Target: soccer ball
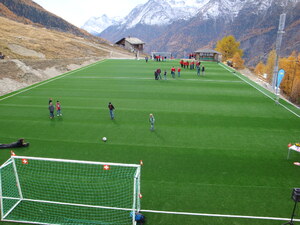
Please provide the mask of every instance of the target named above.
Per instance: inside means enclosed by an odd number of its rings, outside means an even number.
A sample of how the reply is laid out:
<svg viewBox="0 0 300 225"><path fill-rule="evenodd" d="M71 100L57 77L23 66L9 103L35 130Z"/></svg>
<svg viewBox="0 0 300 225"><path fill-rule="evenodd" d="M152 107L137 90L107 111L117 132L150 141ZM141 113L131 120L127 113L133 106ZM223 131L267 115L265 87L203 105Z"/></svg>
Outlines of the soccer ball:
<svg viewBox="0 0 300 225"><path fill-rule="evenodd" d="M103 136L102 141L106 142L108 140L106 139L108 138L104 137Z"/></svg>

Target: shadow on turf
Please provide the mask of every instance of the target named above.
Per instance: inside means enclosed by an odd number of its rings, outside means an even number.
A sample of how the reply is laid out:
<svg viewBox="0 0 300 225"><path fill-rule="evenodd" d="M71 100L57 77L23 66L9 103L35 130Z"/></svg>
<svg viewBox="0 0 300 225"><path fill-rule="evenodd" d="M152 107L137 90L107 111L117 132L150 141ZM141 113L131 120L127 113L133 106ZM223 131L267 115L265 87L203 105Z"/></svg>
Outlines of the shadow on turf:
<svg viewBox="0 0 300 225"><path fill-rule="evenodd" d="M163 141L165 140L163 136L159 134L160 133L156 130L150 132L152 133L159 139Z"/></svg>
<svg viewBox="0 0 300 225"><path fill-rule="evenodd" d="M114 118L112 121L114 124L119 126L119 124Z"/></svg>

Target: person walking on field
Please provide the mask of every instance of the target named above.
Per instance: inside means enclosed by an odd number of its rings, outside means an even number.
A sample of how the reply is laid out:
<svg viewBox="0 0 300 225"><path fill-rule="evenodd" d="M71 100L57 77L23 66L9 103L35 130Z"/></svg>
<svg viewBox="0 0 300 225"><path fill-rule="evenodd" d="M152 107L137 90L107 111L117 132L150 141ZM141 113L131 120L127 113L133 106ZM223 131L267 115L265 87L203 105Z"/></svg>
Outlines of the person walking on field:
<svg viewBox="0 0 300 225"><path fill-rule="evenodd" d="M56 104L56 108L57 116L62 116L61 109L61 105L59 101L57 101Z"/></svg>
<svg viewBox="0 0 300 225"><path fill-rule="evenodd" d="M48 108L50 113L50 119L53 119L54 117L54 107L52 102L52 100L49 104Z"/></svg>
<svg viewBox="0 0 300 225"><path fill-rule="evenodd" d="M179 66L177 72L178 70L178 77L180 77L181 68Z"/></svg>
<svg viewBox="0 0 300 225"><path fill-rule="evenodd" d="M205 73L205 68L203 64L202 69L202 74L204 77Z"/></svg>
<svg viewBox="0 0 300 225"><path fill-rule="evenodd" d="M200 65L198 65L196 66L197 72L197 76L200 76L200 69L201 71Z"/></svg>
<svg viewBox="0 0 300 225"><path fill-rule="evenodd" d="M154 72L155 80L158 80L158 74L156 69Z"/></svg>
<svg viewBox="0 0 300 225"><path fill-rule="evenodd" d="M175 78L175 74L176 68L175 70L174 65L171 69L171 72L172 78Z"/></svg>
<svg viewBox="0 0 300 225"><path fill-rule="evenodd" d="M162 79L161 74L161 69L159 68L157 69L158 79Z"/></svg>
<svg viewBox="0 0 300 225"><path fill-rule="evenodd" d="M112 103L110 102L109 102L108 106L110 114L111 119L113 120L114 118L114 109L115 109Z"/></svg>
<svg viewBox="0 0 300 225"><path fill-rule="evenodd" d="M154 127L155 119L152 113L151 115L150 113L149 117L149 121L151 126L150 129L152 131L154 131Z"/></svg>

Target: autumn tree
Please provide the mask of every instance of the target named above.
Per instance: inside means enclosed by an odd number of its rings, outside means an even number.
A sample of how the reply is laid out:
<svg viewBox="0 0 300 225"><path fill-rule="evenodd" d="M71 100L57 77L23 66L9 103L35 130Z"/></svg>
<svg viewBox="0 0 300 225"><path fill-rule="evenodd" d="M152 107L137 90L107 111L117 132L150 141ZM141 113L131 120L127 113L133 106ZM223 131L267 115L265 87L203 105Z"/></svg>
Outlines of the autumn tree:
<svg viewBox="0 0 300 225"><path fill-rule="evenodd" d="M232 59L233 63L233 66L237 69L243 69L245 68L244 63L245 62L242 58L238 52L236 52L233 57Z"/></svg>
<svg viewBox="0 0 300 225"><path fill-rule="evenodd" d="M297 103L298 104L300 104L300 54L299 52L297 59L296 57L295 74L295 79L292 87L291 100Z"/></svg>
<svg viewBox="0 0 300 225"><path fill-rule="evenodd" d="M291 101L297 103L295 104L300 104L300 75L296 77L293 83L294 83L291 94L290 99Z"/></svg>
<svg viewBox="0 0 300 225"><path fill-rule="evenodd" d="M280 88L283 94L290 100L295 103L300 104L300 54L296 55L298 54L296 52L292 52L292 54L288 57L279 59L279 69L284 69L285 71L285 75L281 83ZM266 66L262 63L264 62L259 62L256 66L255 70L254 70L256 75L261 75L265 73L269 74L268 75L267 81L271 83L272 81L276 54L275 50L272 50L269 54Z"/></svg>
<svg viewBox="0 0 300 225"><path fill-rule="evenodd" d="M271 84L272 83L274 67L275 64L276 54L275 50L272 50L269 54L266 65L265 70L265 71L267 75L267 82Z"/></svg>
<svg viewBox="0 0 300 225"><path fill-rule="evenodd" d="M223 61L233 58L233 57L235 53L239 53L240 57L244 56L243 55L243 50L239 48L240 46L240 42L237 42L234 37L235 36L230 35L229 36L225 36L222 40L218 41L216 46L215 50L218 51L223 54L222 55Z"/></svg>
<svg viewBox="0 0 300 225"><path fill-rule="evenodd" d="M261 60L256 66L254 71L257 76L263 76L263 75L265 72L265 66L263 62Z"/></svg>
<svg viewBox="0 0 300 225"><path fill-rule="evenodd" d="M283 79L282 83L280 87L283 93L288 96L290 100L294 102L299 103L300 91L300 54L297 56L296 52L293 52L289 57L285 58L281 58L279 62L279 66L280 68L285 70L285 75Z"/></svg>

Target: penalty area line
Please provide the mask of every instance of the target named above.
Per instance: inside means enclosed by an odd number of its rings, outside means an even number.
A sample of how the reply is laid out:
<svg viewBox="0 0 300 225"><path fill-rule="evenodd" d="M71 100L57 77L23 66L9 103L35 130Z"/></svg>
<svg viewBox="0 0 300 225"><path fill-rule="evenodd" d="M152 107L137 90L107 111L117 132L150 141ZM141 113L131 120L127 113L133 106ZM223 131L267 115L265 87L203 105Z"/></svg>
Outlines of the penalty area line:
<svg viewBox="0 0 300 225"><path fill-rule="evenodd" d="M152 210L139 210L142 212L157 213L162 214L166 214L183 215L198 216L215 217L219 217L234 218L249 219L268 220L286 221L290 221L290 218L269 217L250 216L236 215L215 214L199 213L181 212L164 211ZM299 222L300 220L300 219L295 219L293 220Z"/></svg>
<svg viewBox="0 0 300 225"><path fill-rule="evenodd" d="M90 65L80 68L77 69L63 74L56 76L58 77L47 79L49 80L43 81L41 82L35 85L36 84L30 85L27 89L25 86L25 89L18 91L14 94L9 95L5 97L1 98L1 95L0 97L0 101L2 101L9 98L17 95L28 91L35 88L51 82L65 77L70 75L74 73L82 70L96 65L102 63L106 61L106 59L99 61Z"/></svg>

